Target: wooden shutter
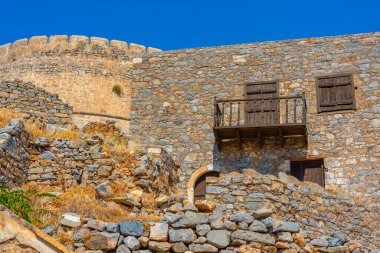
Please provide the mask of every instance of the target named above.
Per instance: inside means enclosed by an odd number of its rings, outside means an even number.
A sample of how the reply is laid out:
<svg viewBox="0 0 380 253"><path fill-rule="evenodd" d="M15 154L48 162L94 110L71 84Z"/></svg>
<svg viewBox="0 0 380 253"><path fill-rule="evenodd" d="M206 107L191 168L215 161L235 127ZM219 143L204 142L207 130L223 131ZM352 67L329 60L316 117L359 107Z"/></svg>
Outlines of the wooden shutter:
<svg viewBox="0 0 380 253"><path fill-rule="evenodd" d="M355 101L353 80L351 75L344 75L340 76L336 76L324 77L317 78L317 92L318 108L318 112L325 112L345 110L350 110L355 109Z"/></svg>
<svg viewBox="0 0 380 253"><path fill-rule="evenodd" d="M261 82L259 83L247 83L245 87L245 98L254 100L246 102L245 109L246 112L245 121L247 125L257 126L261 126L276 125L279 123L279 100L275 99L271 100L270 98L278 98L278 82Z"/></svg>

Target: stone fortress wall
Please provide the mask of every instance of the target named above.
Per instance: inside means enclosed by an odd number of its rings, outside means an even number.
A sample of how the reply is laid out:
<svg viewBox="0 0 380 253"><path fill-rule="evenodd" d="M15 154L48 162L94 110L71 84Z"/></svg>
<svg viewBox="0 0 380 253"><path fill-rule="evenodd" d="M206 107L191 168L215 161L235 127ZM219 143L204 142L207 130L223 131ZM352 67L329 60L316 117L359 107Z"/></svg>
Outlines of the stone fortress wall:
<svg viewBox="0 0 380 253"><path fill-rule="evenodd" d="M186 183L194 172L200 168L225 172L247 168L252 168L264 173L276 174L280 172L290 173L290 161L320 158L324 159L326 188L344 189L355 195L364 195L379 196L380 151L379 147L380 131L379 55L380 33L352 35L259 43L159 52L144 57L141 63L134 64L132 72L131 122L130 133L132 139L144 146L161 146L181 165L180 178L183 189L187 188ZM307 116L308 146L300 142L286 143L282 149L277 140L265 139L262 148L254 141L244 141L241 149L237 143L223 143L221 151L216 148L213 130L214 97L221 99L244 98L244 83L248 82L279 80L279 96L296 95L305 93L307 104ZM317 114L316 76L349 73L353 75L355 90L356 110Z"/></svg>
<svg viewBox="0 0 380 253"><path fill-rule="evenodd" d="M122 126L124 130L128 130L130 107L130 91L131 70L134 57L159 50L152 48L147 48L141 45L114 40L110 40L94 37L57 35L59 36L36 36L29 39L22 39L6 45L0 46L0 79L10 80L16 78L31 82L35 85L59 96L65 102L72 106L74 111L74 122L81 126L89 121L105 121L113 118L89 115L76 114L76 112L84 112L99 113L116 116L115 120ZM120 97L112 92L113 85L121 85L123 93Z"/></svg>
<svg viewBox="0 0 380 253"><path fill-rule="evenodd" d="M51 129L69 128L72 123L72 107L67 104L62 102L58 95L47 92L43 89L36 87L32 83L19 80L14 80L12 81L0 81L0 104L1 108L7 108L17 113L21 113L24 119L35 122L46 123L47 127Z"/></svg>

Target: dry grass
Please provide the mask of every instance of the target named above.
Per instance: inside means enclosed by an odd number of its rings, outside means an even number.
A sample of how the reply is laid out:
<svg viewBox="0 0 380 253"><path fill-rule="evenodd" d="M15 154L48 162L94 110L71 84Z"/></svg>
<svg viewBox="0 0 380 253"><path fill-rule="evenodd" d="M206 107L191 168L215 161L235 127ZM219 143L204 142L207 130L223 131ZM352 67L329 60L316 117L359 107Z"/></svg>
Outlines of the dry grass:
<svg viewBox="0 0 380 253"><path fill-rule="evenodd" d="M0 128L7 126L12 119L22 118L22 115L14 112L8 109L2 109L4 108L0 109Z"/></svg>
<svg viewBox="0 0 380 253"><path fill-rule="evenodd" d="M65 190L59 198L51 198L49 197L33 199L35 208L40 210L37 214L37 218L42 221L41 228L49 225L58 224L62 214L70 212L79 214L84 218L89 218L96 219L108 222L117 222L129 220L136 220L145 223L152 221L158 221L161 217L151 214L135 214L131 213L130 208L111 202L105 202L100 200L95 197L96 194L94 188L90 187L81 187L77 186L69 188L66 192ZM123 187L119 184L117 189L116 187L112 197L117 195L122 196L129 192L131 188ZM38 190L42 187L28 185L23 188L32 188ZM153 201L149 195L144 194L143 198L149 197L149 201ZM48 189L44 189L39 192L48 192Z"/></svg>
<svg viewBox="0 0 380 253"><path fill-rule="evenodd" d="M41 137L52 138L59 138L72 139L74 140L79 139L79 134L77 131L71 130L52 132L48 132L45 127L41 124L39 124L27 121L26 123L25 121L25 126L26 130L30 133L33 138ZM14 112L9 109L3 109L0 109L0 128L4 127L8 125L12 119L22 119L23 115L19 113Z"/></svg>
<svg viewBox="0 0 380 253"><path fill-rule="evenodd" d="M73 238L73 231L69 230L67 231L62 231L59 233L57 235L56 239L61 243L64 245L71 245L75 243L75 240Z"/></svg>

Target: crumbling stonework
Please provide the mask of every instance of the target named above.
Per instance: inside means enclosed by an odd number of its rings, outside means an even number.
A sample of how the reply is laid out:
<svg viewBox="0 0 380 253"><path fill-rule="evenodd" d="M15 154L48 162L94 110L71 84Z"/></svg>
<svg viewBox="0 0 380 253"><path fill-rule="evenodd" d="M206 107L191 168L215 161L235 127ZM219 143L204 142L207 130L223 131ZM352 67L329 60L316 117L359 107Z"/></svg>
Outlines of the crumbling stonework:
<svg viewBox="0 0 380 253"><path fill-rule="evenodd" d="M23 183L26 183L26 179L28 175L28 161L29 155L27 149L28 145L29 135L25 130L23 122L19 120L12 120L10 124L4 128L0 128L0 185L6 186L10 186L19 185Z"/></svg>
<svg viewBox="0 0 380 253"><path fill-rule="evenodd" d="M376 253L380 245L378 206L365 206L360 200L356 201L338 191L326 190L315 184L300 182L294 178L281 173L280 178L270 175L263 176L252 170L245 170L243 174L234 172L213 180L207 187L209 200L202 201L203 207L208 206L207 212L202 211L192 204L184 205L180 202L167 206L162 206L160 212L162 216L159 222L142 222L131 220L117 222L89 219L76 214L65 213L58 224L52 226L59 229L45 229L54 236L65 232L71 235L74 242L67 240L66 247L76 252L83 252L87 250L100 250L112 252L192 252L196 253L217 252L225 253L270 252L367 252Z"/></svg>
<svg viewBox="0 0 380 253"><path fill-rule="evenodd" d="M20 80L16 80L12 81L0 81L0 106L3 108L8 108L17 113L21 113L24 118L31 121L46 124L54 128L69 128L72 122L72 107L62 102L56 94L52 94L40 88L38 88L29 82L24 82Z"/></svg>
<svg viewBox="0 0 380 253"><path fill-rule="evenodd" d="M252 168L262 173L276 174L280 172L289 173L290 161L310 159L325 159L325 183L327 188L340 188L348 190L351 194L363 196L379 196L379 184L379 98L379 33L353 35L259 43L218 47L170 51L157 53L143 57L142 63L136 63L132 71L131 125L130 130L131 139L143 146L161 146L181 165L180 176L182 187L186 189L186 182L195 170L203 166L215 166L214 170L220 170L226 172L237 169ZM244 98L244 83L255 81L270 81L279 80L279 95L284 96L305 94L307 106L307 146L301 141L294 140L281 149L279 140L265 139L262 149L255 140L244 140L241 149L237 142L223 143L221 151L217 148L213 131L214 109L214 97L221 99ZM316 77L341 73L349 73L353 75L355 90L356 110L343 111L334 113L317 113Z"/></svg>
<svg viewBox="0 0 380 253"><path fill-rule="evenodd" d="M245 211L254 215L259 216L263 213L265 209L270 210L283 220L292 221L299 223L303 231L303 235L310 238L310 240L323 235L331 235L336 231L340 231L352 240L356 240L364 245L375 247L380 247L380 227L379 206L375 203L365 203L360 199L354 199L349 194L339 190L327 190L314 183L308 182L302 182L281 172L279 178L270 175L264 176L252 170L245 170L243 174L236 173L236 172L226 175L220 179L216 178L212 181L208 181L207 192L207 199L226 205L228 209Z"/></svg>

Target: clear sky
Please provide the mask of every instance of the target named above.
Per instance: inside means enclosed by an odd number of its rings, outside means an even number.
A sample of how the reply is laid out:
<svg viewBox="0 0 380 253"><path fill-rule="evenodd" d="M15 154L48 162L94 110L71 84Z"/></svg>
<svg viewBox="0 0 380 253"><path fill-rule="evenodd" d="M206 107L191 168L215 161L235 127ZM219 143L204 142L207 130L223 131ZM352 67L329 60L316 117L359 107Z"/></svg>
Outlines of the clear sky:
<svg viewBox="0 0 380 253"><path fill-rule="evenodd" d="M347 0L343 1L327 0L297 0L259 1L237 0L231 1L221 0L82 0L0 0L0 45L22 38L27 38L37 35L79 35L94 36L120 40L159 48L164 50L254 42L335 35L380 31L380 0Z"/></svg>

